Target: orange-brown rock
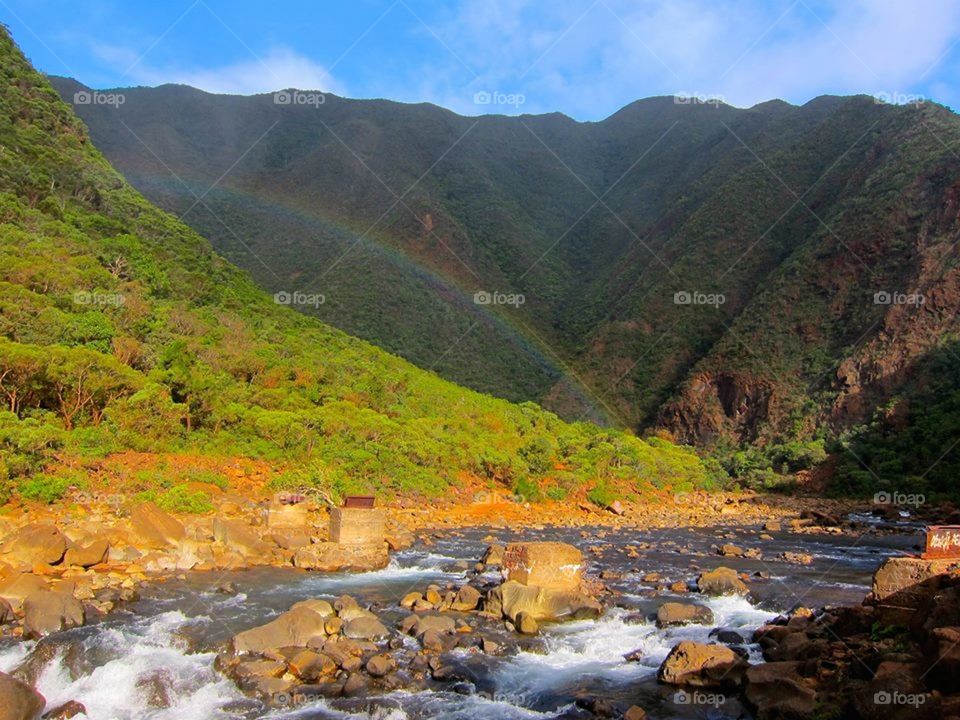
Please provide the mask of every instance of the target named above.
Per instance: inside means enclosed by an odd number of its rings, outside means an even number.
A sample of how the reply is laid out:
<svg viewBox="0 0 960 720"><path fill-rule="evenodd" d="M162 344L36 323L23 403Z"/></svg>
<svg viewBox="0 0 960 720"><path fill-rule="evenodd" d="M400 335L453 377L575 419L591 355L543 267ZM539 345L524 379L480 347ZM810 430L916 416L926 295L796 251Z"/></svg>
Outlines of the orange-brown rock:
<svg viewBox="0 0 960 720"><path fill-rule="evenodd" d="M508 544L503 555L502 571L504 578L525 585L554 590L578 590L583 578L584 559L580 550L569 544L557 542L521 542Z"/></svg>
<svg viewBox="0 0 960 720"><path fill-rule="evenodd" d="M670 684L698 687L725 687L738 685L748 664L743 658L729 648L721 645L708 645L690 641L683 641L674 646L659 668L657 677L659 681Z"/></svg>

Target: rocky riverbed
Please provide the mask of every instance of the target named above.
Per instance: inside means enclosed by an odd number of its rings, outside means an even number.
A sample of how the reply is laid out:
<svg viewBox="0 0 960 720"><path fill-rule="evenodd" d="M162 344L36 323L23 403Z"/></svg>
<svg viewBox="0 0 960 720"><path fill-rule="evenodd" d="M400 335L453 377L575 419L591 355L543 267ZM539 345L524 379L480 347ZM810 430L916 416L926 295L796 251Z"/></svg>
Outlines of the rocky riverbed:
<svg viewBox="0 0 960 720"><path fill-rule="evenodd" d="M873 518L855 518L855 523L812 517L791 524L790 520L665 529L605 526L486 528L423 531L410 547L394 552L387 567L369 573L310 572L292 567L169 571L133 580L128 597L81 599L84 623L70 622L68 612L60 626L35 634L14 611L0 654L0 669L42 693L45 711L91 718L380 718L737 717L757 710L741 690L748 663L757 666L772 652L786 658L793 649L773 647L771 638L813 629L819 607L859 604L871 587L872 572L886 559L912 549L919 540L915 526L901 523L898 530ZM583 555L584 581L575 592L560 587L553 595L531 594L525 581L545 579L516 576L504 585L498 548L517 541L566 543ZM91 602L111 602L108 613L92 612ZM116 572L120 586L132 576ZM558 568L572 564L560 554Z"/></svg>

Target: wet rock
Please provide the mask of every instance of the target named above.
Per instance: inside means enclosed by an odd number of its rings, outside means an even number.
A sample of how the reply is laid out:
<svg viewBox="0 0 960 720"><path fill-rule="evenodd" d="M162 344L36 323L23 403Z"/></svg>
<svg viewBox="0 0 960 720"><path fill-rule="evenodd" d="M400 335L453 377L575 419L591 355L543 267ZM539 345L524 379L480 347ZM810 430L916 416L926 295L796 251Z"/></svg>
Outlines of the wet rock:
<svg viewBox="0 0 960 720"><path fill-rule="evenodd" d="M517 582L522 585L539 587L551 590L575 590L580 587L584 565L582 553L575 546L558 542L523 542L508 544L503 557L502 571L505 579Z"/></svg>
<svg viewBox="0 0 960 720"><path fill-rule="evenodd" d="M645 710L637 705L633 705L624 712L623 719L626 720L646 720L647 714Z"/></svg>
<svg viewBox="0 0 960 720"><path fill-rule="evenodd" d="M5 542L0 552L4 561L15 567L20 567L28 569L36 565L51 565L59 563L63 559L67 546L66 539L52 523L33 523L25 526L14 532L10 539Z"/></svg>
<svg viewBox="0 0 960 720"><path fill-rule="evenodd" d="M47 712L42 716L44 720L68 720L78 715L87 715L86 707L82 703L72 700L58 706Z"/></svg>
<svg viewBox="0 0 960 720"><path fill-rule="evenodd" d="M539 631L539 627L536 619L527 612L523 611L516 616L515 624L518 632L525 635L536 635Z"/></svg>
<svg viewBox="0 0 960 720"><path fill-rule="evenodd" d="M236 585L231 581L222 581L216 586L215 591L220 594L233 595L237 594Z"/></svg>
<svg viewBox="0 0 960 720"><path fill-rule="evenodd" d="M0 719L5 720L35 720L40 714L44 708L46 701L44 697L30 686L8 674L0 672Z"/></svg>
<svg viewBox="0 0 960 720"><path fill-rule="evenodd" d="M327 636L324 629L324 616L307 607L299 607L290 610L264 625L241 632L232 638L232 648L235 653L251 652L260 653L283 647L306 647L311 639Z"/></svg>
<svg viewBox="0 0 960 720"><path fill-rule="evenodd" d="M781 558L786 562L794 564L806 565L810 565L814 560L813 556L807 553L786 551L781 554Z"/></svg>
<svg viewBox="0 0 960 720"><path fill-rule="evenodd" d="M418 602L423 600L423 595L419 592L410 592L403 597L400 602L400 606L408 609L413 607Z"/></svg>
<svg viewBox="0 0 960 720"><path fill-rule="evenodd" d="M363 694L367 692L369 687L369 680L360 673L354 673L349 676L344 684L342 692L344 696L351 697Z"/></svg>
<svg viewBox="0 0 960 720"><path fill-rule="evenodd" d="M612 705L609 701L602 698L588 697L590 698L576 698L575 705L579 708L583 709L591 713L596 717L607 718L615 716L615 711Z"/></svg>
<svg viewBox="0 0 960 720"><path fill-rule="evenodd" d="M183 524L171 515L161 510L153 502L146 502L139 505L131 512L130 519L132 533L139 539L140 546L156 549L162 549L177 545L185 536L185 530Z"/></svg>
<svg viewBox="0 0 960 720"><path fill-rule="evenodd" d="M290 609L306 608L316 613L325 618L329 618L333 616L335 611L331 603L326 600L320 599L307 599L294 604Z"/></svg>
<svg viewBox="0 0 960 720"><path fill-rule="evenodd" d="M683 641L674 646L659 668L657 677L659 681L669 684L717 688L735 686L739 683L748 665L740 656L729 648L719 645L706 645L691 641Z"/></svg>
<svg viewBox="0 0 960 720"><path fill-rule="evenodd" d="M358 617L346 623L343 629L344 636L351 639L360 640L379 640L385 638L389 635L389 631L376 617Z"/></svg>
<svg viewBox="0 0 960 720"><path fill-rule="evenodd" d="M685 593L689 591L689 589L686 582L682 581L678 581L673 583L669 586L669 590L674 593Z"/></svg>
<svg viewBox="0 0 960 720"><path fill-rule="evenodd" d="M397 666L395 660L389 654L384 653L373 656L367 660L365 667L366 671L373 677L383 677L394 671Z"/></svg>
<svg viewBox="0 0 960 720"><path fill-rule="evenodd" d="M484 610L496 616L503 616L516 624L516 617L521 612L525 612L538 621L548 620L583 619L599 617L602 611L600 604L593 598L583 593L577 592L549 590L545 588L522 585L514 581L508 581L488 592L484 602Z"/></svg>
<svg viewBox="0 0 960 720"><path fill-rule="evenodd" d="M83 625L85 620L83 604L67 593L44 590L39 590L26 597L23 604L24 618L24 633L26 637L36 639L66 629Z"/></svg>
<svg viewBox="0 0 960 720"><path fill-rule="evenodd" d="M459 589L454 601L451 606L452 610L463 612L471 611L477 608L482 597L481 592L474 587L469 585L465 585Z"/></svg>
<svg viewBox="0 0 960 720"><path fill-rule="evenodd" d="M758 720L772 720L782 718L786 720L806 718L813 716L816 694L807 681L799 674L800 662L775 662L753 666L746 670L744 677L745 687L745 697L748 703L754 710Z"/></svg>
<svg viewBox="0 0 960 720"><path fill-rule="evenodd" d="M420 636L431 630L441 634L450 634L455 632L456 626L454 620L449 617L441 615L430 615L428 616L415 616L416 622L413 626L411 632L416 636Z"/></svg>
<svg viewBox="0 0 960 720"><path fill-rule="evenodd" d="M395 552L406 549L412 546L415 540L414 535L409 532L403 531L385 535L385 540L390 550Z"/></svg>
<svg viewBox="0 0 960 720"><path fill-rule="evenodd" d="M667 602L660 606L657 612L656 621L657 626L661 628L671 626L691 624L713 624L713 614L710 608L700 605L672 602Z"/></svg>
<svg viewBox="0 0 960 720"><path fill-rule="evenodd" d="M721 566L711 571L701 573L697 580L697 587L701 593L717 596L722 595L745 595L749 593L749 589L733 569Z"/></svg>
<svg viewBox="0 0 960 720"><path fill-rule="evenodd" d="M294 655L288 662L288 669L302 680L308 683L314 683L324 677L331 677L336 673L337 663L328 655L312 650L302 650Z"/></svg>
<svg viewBox="0 0 960 720"><path fill-rule="evenodd" d="M727 645L743 645L746 639L736 631L728 630L717 630L711 633L711 637L716 637L717 641Z"/></svg>
<svg viewBox="0 0 960 720"><path fill-rule="evenodd" d="M64 557L64 564L88 568L105 562L109 552L110 544L108 540L104 539L98 539L85 546L74 546L66 550Z"/></svg>
<svg viewBox="0 0 960 720"><path fill-rule="evenodd" d="M388 551L385 543L365 545L359 544L355 545L330 542L321 542L296 550L293 563L296 567L327 572L348 571L367 571L381 569L389 563Z"/></svg>
<svg viewBox="0 0 960 720"><path fill-rule="evenodd" d="M721 546L716 550L719 555L730 557L744 557L744 550L738 546L729 543Z"/></svg>
<svg viewBox="0 0 960 720"><path fill-rule="evenodd" d="M763 524L763 529L768 532L778 532L782 530L782 526L780 521L772 520L774 521L768 521Z"/></svg>

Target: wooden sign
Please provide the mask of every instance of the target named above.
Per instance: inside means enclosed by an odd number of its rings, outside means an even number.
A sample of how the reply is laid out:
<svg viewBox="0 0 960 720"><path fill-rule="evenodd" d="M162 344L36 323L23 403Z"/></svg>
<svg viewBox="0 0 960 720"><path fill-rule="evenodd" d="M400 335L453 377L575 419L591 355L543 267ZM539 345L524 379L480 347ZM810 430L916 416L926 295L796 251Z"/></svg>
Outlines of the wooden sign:
<svg viewBox="0 0 960 720"><path fill-rule="evenodd" d="M926 538L926 548L923 554L923 559L960 559L960 526L930 526L927 531Z"/></svg>
<svg viewBox="0 0 960 720"><path fill-rule="evenodd" d="M369 509L374 507L375 499L372 495L367 496L361 495L354 495L345 497L343 507L348 508L362 508Z"/></svg>

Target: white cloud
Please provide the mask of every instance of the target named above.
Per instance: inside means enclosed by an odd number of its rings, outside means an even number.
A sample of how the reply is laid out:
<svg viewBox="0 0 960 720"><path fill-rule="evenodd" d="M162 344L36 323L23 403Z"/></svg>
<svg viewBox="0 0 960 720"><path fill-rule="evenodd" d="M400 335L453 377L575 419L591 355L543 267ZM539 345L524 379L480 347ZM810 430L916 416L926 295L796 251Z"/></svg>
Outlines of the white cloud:
<svg viewBox="0 0 960 720"><path fill-rule="evenodd" d="M258 58L252 55L247 59L217 67L201 68L159 67L148 64L149 56L142 58L128 48L100 46L94 48L99 57L129 68L126 75L134 83L149 85L172 83L189 85L213 93L246 95L272 92L280 89L293 88L304 90L314 90L343 94L343 89L324 67L306 56L284 47L274 47L266 54Z"/></svg>
<svg viewBox="0 0 960 720"><path fill-rule="evenodd" d="M668 4L646 0L605 0L593 4L579 0L555 0L549 4L518 0L490 0L481 4L466 1L438 27L438 33L478 76L472 80L445 67L423 67L416 86L435 102L470 112L471 93L480 90L525 93L528 102L520 111L535 112L562 109L580 118L597 118L637 98L681 92L723 96L734 105L747 106L776 97L799 103L821 94L909 93L936 86L945 59L960 36L960 4L954 0L918 0L915 4L896 0L781 0L777 2L716 4L713 0L675 0ZM510 112L507 108L473 108L473 112L495 111Z"/></svg>

